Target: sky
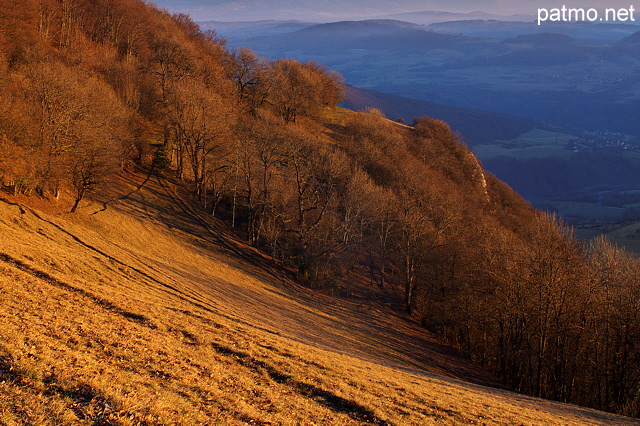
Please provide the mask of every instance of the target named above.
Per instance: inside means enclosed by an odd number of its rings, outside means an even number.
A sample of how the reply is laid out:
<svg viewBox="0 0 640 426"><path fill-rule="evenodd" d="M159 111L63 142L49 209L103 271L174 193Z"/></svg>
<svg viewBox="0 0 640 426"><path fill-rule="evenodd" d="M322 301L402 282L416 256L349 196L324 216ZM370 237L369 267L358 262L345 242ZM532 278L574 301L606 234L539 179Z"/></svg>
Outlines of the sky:
<svg viewBox="0 0 640 426"><path fill-rule="evenodd" d="M293 19L317 22L325 22L343 19L364 19L399 13L422 11L444 11L464 13L478 11L501 15L522 14L536 16L539 8L559 8L563 6L578 8L624 8L628 8L635 0L462 0L155 0L154 3L173 12L187 13L196 21L214 20L219 21L237 21L269 19Z"/></svg>

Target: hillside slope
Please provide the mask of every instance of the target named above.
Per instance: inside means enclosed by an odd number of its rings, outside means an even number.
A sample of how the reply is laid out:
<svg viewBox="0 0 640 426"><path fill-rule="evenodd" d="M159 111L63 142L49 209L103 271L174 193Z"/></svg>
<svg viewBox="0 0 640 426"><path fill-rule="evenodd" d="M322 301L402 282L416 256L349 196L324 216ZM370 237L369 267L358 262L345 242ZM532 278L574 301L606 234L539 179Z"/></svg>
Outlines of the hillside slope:
<svg viewBox="0 0 640 426"><path fill-rule="evenodd" d="M111 201L105 211L99 203L84 204L78 214L68 215L27 206L24 198L0 200L0 367L0 424L98 423L103 424L301 424L609 424L631 424L633 420L463 382L455 377L486 384L494 383L492 378L386 305L362 297L340 298L317 294L298 285L257 252L230 238L210 219L193 209L181 188L164 179L152 178L137 192L145 176L127 172L103 201Z"/></svg>
<svg viewBox="0 0 640 426"><path fill-rule="evenodd" d="M401 118L409 122L414 118L426 115L447 122L455 132L459 132L467 144L471 146L492 142L498 139L512 139L534 128L544 128L545 124L540 121L504 114L462 108L449 105L444 105L417 99L413 99L370 90L356 88L352 86L347 86L346 93L346 99L340 104L346 108L358 111L370 107L380 109L391 119ZM486 124L492 122L492 127Z"/></svg>
<svg viewBox="0 0 640 426"><path fill-rule="evenodd" d="M343 77L316 62L268 61L248 50L230 51L214 33L204 32L186 15L171 15L142 0L24 0L0 9L0 191L17 198L7 200L0 239L3 270L2 375L2 423L69 423L77 419L100 423L210 424L215 423L428 423L439 416L458 423L478 422L479 416L544 421L544 414L484 407L480 394L437 400L448 392L417 377L426 371L480 384L496 384L494 379L416 326L420 325L465 354L517 391L640 418L640 263L600 239L587 247L577 242L563 222L532 209L518 194L489 173L445 122L426 117L416 119L412 128L388 121L376 109L362 114L334 107L343 99ZM126 172L134 167L153 171L147 178Z"/></svg>

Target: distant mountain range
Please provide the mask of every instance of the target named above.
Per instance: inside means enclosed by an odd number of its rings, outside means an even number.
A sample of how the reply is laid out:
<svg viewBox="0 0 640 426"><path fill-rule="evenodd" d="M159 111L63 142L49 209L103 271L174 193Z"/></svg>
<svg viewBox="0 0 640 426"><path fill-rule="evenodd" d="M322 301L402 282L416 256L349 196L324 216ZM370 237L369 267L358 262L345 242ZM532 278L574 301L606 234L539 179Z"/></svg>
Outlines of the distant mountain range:
<svg viewBox="0 0 640 426"><path fill-rule="evenodd" d="M436 31L492 39L504 39L517 37L521 35L551 33L567 35L583 43L600 44L609 44L614 43L626 36L640 30L640 25L621 24L576 23L550 22L540 26L532 20L525 20L518 22L511 22L504 20L489 20L477 19L473 20L442 21L430 24L429 29Z"/></svg>
<svg viewBox="0 0 640 426"><path fill-rule="evenodd" d="M386 18L406 21L426 25L442 22L457 21L482 20L498 20L508 22L531 22L535 19L534 15L521 14L503 15L478 11L465 13L461 13L441 11L423 11L419 12L411 12L385 15Z"/></svg>
<svg viewBox="0 0 640 426"><path fill-rule="evenodd" d="M231 47L247 47L270 59L288 57L300 60L315 60L341 72L348 83L354 86L399 96L476 110L481 110L532 118L567 128L576 134L586 130L622 133L636 137L640 136L640 105L638 75L640 71L639 27L634 25L559 24L540 27L531 22L511 22L478 20L450 22L425 26L414 22L382 19L363 21L345 21L314 25L297 22L263 22L218 26L219 33L227 38ZM216 24L204 23L204 28L216 28Z"/></svg>
<svg viewBox="0 0 640 426"><path fill-rule="evenodd" d="M321 0L299 0L294 2L284 0L155 0L156 4L175 12L189 13L194 19L202 21L212 19L231 21L244 20L279 19L295 19L325 22L348 19L392 18L427 23L449 20L472 19L533 20L537 6L523 4L523 0L514 5L505 6L502 0L401 0L391 3L385 0Z"/></svg>
<svg viewBox="0 0 640 426"><path fill-rule="evenodd" d="M343 106L357 111L371 106L380 109L392 120L402 119L409 124L418 116L426 115L446 121L478 154L486 167L537 205L563 210L559 200L590 200L595 206L602 191L612 191L629 203L636 202L623 191L637 188L639 165L635 159L640 138L640 46L640 27L634 25L552 24L539 26L533 22L512 22L481 19L451 21L424 25L417 14L386 19L312 24L298 21L221 24L205 23L206 28L216 28L232 47L246 46L271 59L286 57L320 62L342 73L350 85ZM579 148L567 148L558 138L577 141ZM602 220L588 208L582 214L596 221ZM519 142L529 146L518 149ZM445 20L451 16L440 15Z"/></svg>

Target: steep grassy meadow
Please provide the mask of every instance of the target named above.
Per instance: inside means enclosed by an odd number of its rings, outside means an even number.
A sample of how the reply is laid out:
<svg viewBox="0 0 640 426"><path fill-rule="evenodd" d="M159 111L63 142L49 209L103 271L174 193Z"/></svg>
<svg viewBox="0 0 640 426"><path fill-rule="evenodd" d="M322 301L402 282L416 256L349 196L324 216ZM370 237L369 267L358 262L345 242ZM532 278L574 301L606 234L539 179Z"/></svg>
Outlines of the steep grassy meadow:
<svg viewBox="0 0 640 426"><path fill-rule="evenodd" d="M372 301L355 286L351 297L334 297L316 293L296 284L286 270L275 269L267 258L229 236L210 218L194 209L182 187L164 179L152 177L139 191L135 191L146 176L129 172L100 201L109 201L106 211L101 203L83 204L76 214L61 214L50 204L34 205L34 199L4 197L0 203L0 380L0 424L516 424L632 424L633 420L558 403L553 403L482 385L496 383L494 379L393 309L393 300L386 304Z"/></svg>

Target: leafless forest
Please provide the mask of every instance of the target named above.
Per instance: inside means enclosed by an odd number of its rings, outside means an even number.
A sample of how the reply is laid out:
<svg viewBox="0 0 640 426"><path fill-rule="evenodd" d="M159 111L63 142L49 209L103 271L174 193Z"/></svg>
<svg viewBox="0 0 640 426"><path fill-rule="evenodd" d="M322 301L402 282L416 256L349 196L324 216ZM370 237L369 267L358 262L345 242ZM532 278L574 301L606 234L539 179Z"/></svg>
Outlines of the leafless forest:
<svg viewBox="0 0 640 426"><path fill-rule="evenodd" d="M74 194L68 209L74 213L92 192L98 192L126 168L137 167L151 174L170 174L187 183L203 209L283 267L295 270L300 281L313 288L337 294L353 275L366 273L371 285L389 288L402 294L408 315L472 357L516 391L632 416L640 416L640 263L602 238L582 244L560 220L534 210L510 188L486 172L456 134L445 123L425 117L408 127L385 120L377 110L351 114L335 108L343 97L342 77L313 62L301 63L291 60L265 61L249 50L229 51L216 33L202 32L188 16L168 14L138 0L5 0L0 10L0 181L3 191L56 201L62 192Z"/></svg>

